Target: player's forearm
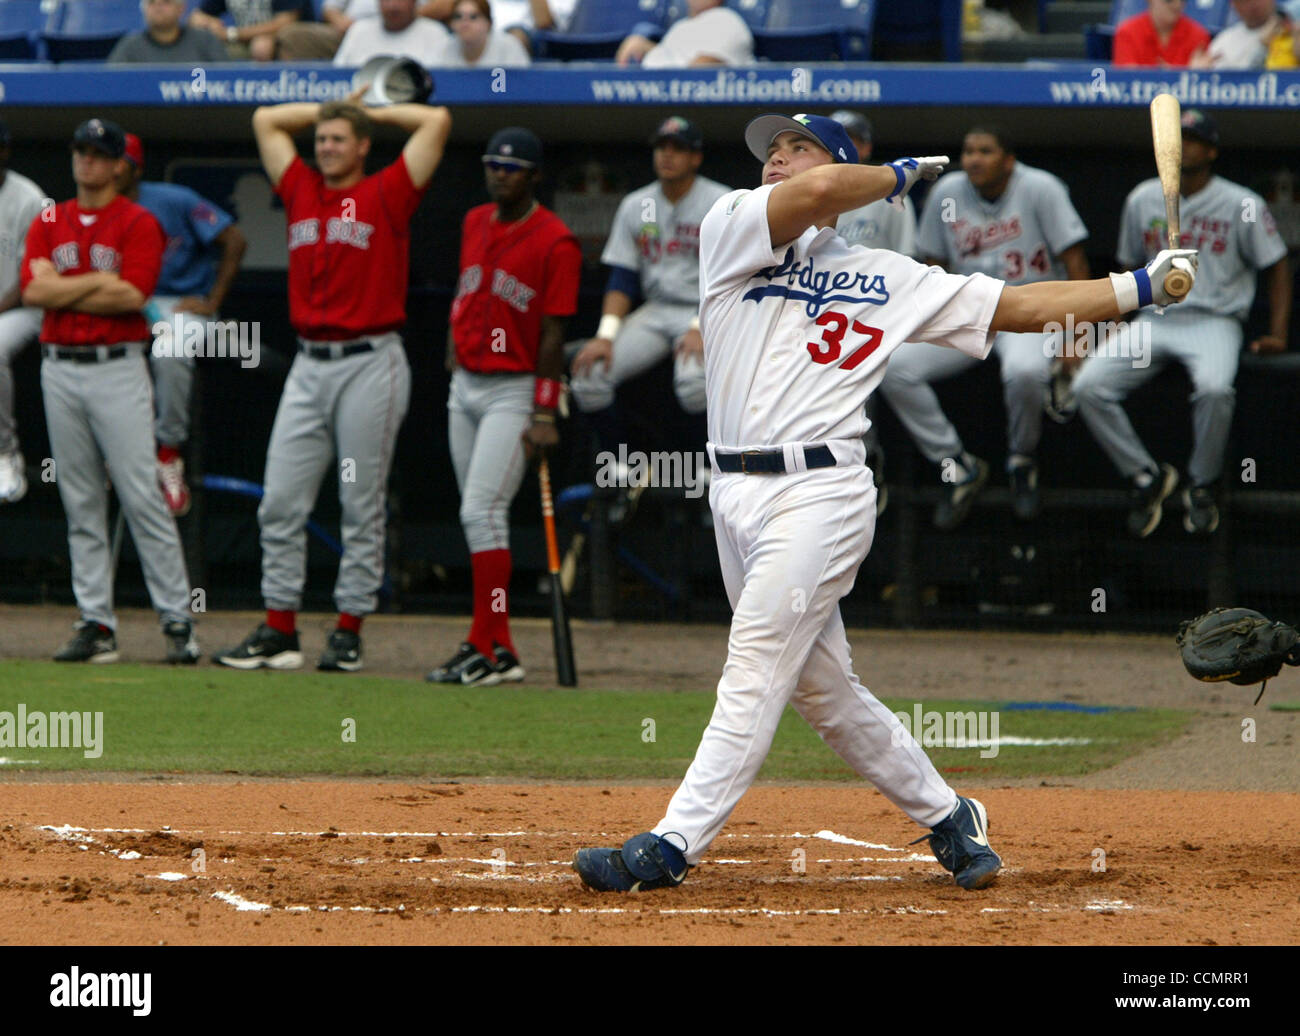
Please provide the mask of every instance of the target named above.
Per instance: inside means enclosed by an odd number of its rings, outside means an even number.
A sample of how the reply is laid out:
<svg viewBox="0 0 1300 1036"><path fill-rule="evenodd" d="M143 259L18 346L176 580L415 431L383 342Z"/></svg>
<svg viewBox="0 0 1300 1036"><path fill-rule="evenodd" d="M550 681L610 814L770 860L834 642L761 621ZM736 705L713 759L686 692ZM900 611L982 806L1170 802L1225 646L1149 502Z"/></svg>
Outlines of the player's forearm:
<svg viewBox="0 0 1300 1036"><path fill-rule="evenodd" d="M247 246L247 240L239 229L233 225L224 230L217 240L222 250L212 288L207 295L207 300L216 310L220 309L237 274Z"/></svg>
<svg viewBox="0 0 1300 1036"><path fill-rule="evenodd" d="M49 309L71 308L114 275L104 272L94 272L77 275L50 275L33 278L22 292L22 300L25 305Z"/></svg>
<svg viewBox="0 0 1300 1036"><path fill-rule="evenodd" d="M313 102L289 102L282 104L258 107L253 114L253 126L255 133L260 139L263 134L280 132L292 135L314 124L319 112L320 104Z"/></svg>
<svg viewBox="0 0 1300 1036"><path fill-rule="evenodd" d="M109 280L75 303L65 308L78 312L100 315L116 315L137 312L143 308L147 301L146 296L131 283L112 275Z"/></svg>
<svg viewBox="0 0 1300 1036"><path fill-rule="evenodd" d="M1081 243L1064 250L1060 257L1065 268L1068 280L1087 280L1091 278L1090 265Z"/></svg>
<svg viewBox="0 0 1300 1036"><path fill-rule="evenodd" d="M840 214L888 197L898 186L898 177L892 167L840 164L816 166L776 185L770 194L768 204L768 220L773 242L779 244L794 240L812 225L830 225Z"/></svg>
<svg viewBox="0 0 1300 1036"><path fill-rule="evenodd" d="M1050 281L1004 286L990 327L991 331L1026 332L1042 332L1048 323L1064 324L1069 314L1075 324L1117 319L1122 313L1110 277L1083 281Z"/></svg>
<svg viewBox="0 0 1300 1036"><path fill-rule="evenodd" d="M375 107L369 107L365 110L372 122L378 125L392 125L408 133L415 133L427 126L436 125L445 121L448 129L450 128L450 112L444 107L432 107L425 104L407 103Z"/></svg>
<svg viewBox="0 0 1300 1036"><path fill-rule="evenodd" d="M0 312L5 312L18 306L21 302L21 292L18 286L16 285L0 297Z"/></svg>
<svg viewBox="0 0 1300 1036"><path fill-rule="evenodd" d="M1291 285L1291 273L1288 259L1284 257L1269 270L1269 280L1270 333L1285 343L1288 339L1293 300Z"/></svg>
<svg viewBox="0 0 1300 1036"><path fill-rule="evenodd" d="M603 296L602 309L602 316L609 316L619 319L626 317L633 307L633 298L624 292L617 290L607 290Z"/></svg>
<svg viewBox="0 0 1300 1036"><path fill-rule="evenodd" d="M563 346L566 321L562 318L547 316L542 318L542 322L536 371L537 377L559 381L562 376L564 365Z"/></svg>

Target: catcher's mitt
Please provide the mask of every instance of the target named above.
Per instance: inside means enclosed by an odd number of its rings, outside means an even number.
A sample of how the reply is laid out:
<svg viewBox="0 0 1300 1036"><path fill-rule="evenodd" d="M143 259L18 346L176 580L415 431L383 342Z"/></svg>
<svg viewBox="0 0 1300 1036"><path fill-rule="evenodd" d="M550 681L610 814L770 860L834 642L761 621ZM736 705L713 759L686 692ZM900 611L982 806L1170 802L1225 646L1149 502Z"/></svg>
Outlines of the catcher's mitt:
<svg viewBox="0 0 1300 1036"><path fill-rule="evenodd" d="M1300 665L1300 632L1294 627L1270 620L1255 610L1243 608L1216 608L1202 616L1182 622L1176 639L1185 668L1196 679L1209 682L1227 681L1244 686L1266 681L1279 673L1282 664ZM1256 705L1265 690L1262 685Z"/></svg>

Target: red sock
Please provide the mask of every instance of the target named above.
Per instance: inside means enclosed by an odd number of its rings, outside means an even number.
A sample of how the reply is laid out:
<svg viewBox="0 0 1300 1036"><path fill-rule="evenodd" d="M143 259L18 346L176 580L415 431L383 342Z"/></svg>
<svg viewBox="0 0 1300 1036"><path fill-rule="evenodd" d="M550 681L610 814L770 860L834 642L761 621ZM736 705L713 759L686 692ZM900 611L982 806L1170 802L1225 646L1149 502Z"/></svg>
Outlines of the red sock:
<svg viewBox="0 0 1300 1036"><path fill-rule="evenodd" d="M507 548L471 553L474 604L473 623L467 640L479 651L490 659L495 644L501 644L511 650L508 631L507 595L511 572L511 554Z"/></svg>
<svg viewBox="0 0 1300 1036"><path fill-rule="evenodd" d="M157 448L157 460L163 463L169 463L180 457L180 451L178 447L164 445L160 444Z"/></svg>
<svg viewBox="0 0 1300 1036"><path fill-rule="evenodd" d="M268 608L266 614L266 624L272 629L284 635L292 635L296 630L296 612L292 610L276 610Z"/></svg>
<svg viewBox="0 0 1300 1036"><path fill-rule="evenodd" d="M348 613L339 613L337 628L359 634L363 620L362 616L355 615Z"/></svg>

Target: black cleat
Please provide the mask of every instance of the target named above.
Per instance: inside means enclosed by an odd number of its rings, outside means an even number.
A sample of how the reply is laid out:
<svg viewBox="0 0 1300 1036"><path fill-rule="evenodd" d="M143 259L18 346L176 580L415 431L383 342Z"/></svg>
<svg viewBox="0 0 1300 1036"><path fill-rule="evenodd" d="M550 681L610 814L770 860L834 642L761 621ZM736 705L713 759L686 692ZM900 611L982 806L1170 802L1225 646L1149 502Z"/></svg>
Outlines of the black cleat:
<svg viewBox="0 0 1300 1036"><path fill-rule="evenodd" d="M163 633L167 643L166 662L170 664L195 664L201 658L201 652L196 638L193 632L193 624L187 621L172 621L163 626Z"/></svg>
<svg viewBox="0 0 1300 1036"><path fill-rule="evenodd" d="M501 646L495 646L493 657L494 667L500 678L501 682L520 682L524 680L526 673L519 660L513 653Z"/></svg>
<svg viewBox="0 0 1300 1036"><path fill-rule="evenodd" d="M1219 522L1219 512L1212 487L1206 486L1199 486L1189 490L1185 489L1182 495L1182 500L1185 511L1183 522L1186 531L1193 534L1206 535L1213 533L1217 529Z"/></svg>
<svg viewBox="0 0 1300 1036"><path fill-rule="evenodd" d="M277 670L302 668L303 660L297 632L286 635L263 623L238 646L215 655L213 661L221 665L243 670L251 670L264 667Z"/></svg>
<svg viewBox="0 0 1300 1036"><path fill-rule="evenodd" d="M1145 538L1155 530L1162 518L1162 506L1165 499L1172 494L1177 485L1178 477L1176 470L1167 463L1161 465L1158 472L1148 473L1150 480L1146 485L1140 485L1136 479L1130 492L1130 511L1127 522L1129 532L1137 538Z"/></svg>
<svg viewBox="0 0 1300 1036"><path fill-rule="evenodd" d="M317 668L323 671L334 671L355 672L363 668L361 653L361 638L357 633L337 627L330 635L326 647L318 661Z"/></svg>
<svg viewBox="0 0 1300 1036"><path fill-rule="evenodd" d="M983 460L968 454L964 454L959 458L949 458L944 461L944 476L955 479L946 486L944 496L936 507L932 523L941 531L951 531L959 526L967 516L975 498L987 482L990 471L988 464Z"/></svg>
<svg viewBox="0 0 1300 1036"><path fill-rule="evenodd" d="M82 621L74 626L75 635L63 645L53 657L54 661L67 662L111 663L118 661L119 657L114 632L94 622Z"/></svg>

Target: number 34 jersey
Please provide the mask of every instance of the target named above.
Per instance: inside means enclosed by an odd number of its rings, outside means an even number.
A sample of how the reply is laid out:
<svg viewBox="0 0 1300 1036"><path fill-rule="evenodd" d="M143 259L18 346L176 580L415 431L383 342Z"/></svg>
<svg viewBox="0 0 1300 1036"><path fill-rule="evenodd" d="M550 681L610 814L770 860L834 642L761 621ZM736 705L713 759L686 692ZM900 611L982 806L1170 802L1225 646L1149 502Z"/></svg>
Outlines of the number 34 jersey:
<svg viewBox="0 0 1300 1036"><path fill-rule="evenodd" d="M950 173L939 179L927 198L920 222L917 245L920 256L940 260L948 271L963 274L981 273L1015 284L1064 279L1066 273L1058 258L1068 248L1088 238L1087 229L1073 206L1064 182L1045 171L1016 162L1003 193L992 202L980 195L963 171Z"/></svg>
<svg viewBox="0 0 1300 1036"><path fill-rule="evenodd" d="M700 252L701 324L704 345L709 440L718 447L739 448L859 438L868 427L862 404L881 381L889 355L906 341L924 341L951 347L981 359L988 354L992 339L989 329L1004 283L986 275L960 276L889 251L849 245L831 228L810 227L794 241L772 246L767 218L769 195L779 184L729 193L714 204L702 224Z"/></svg>

